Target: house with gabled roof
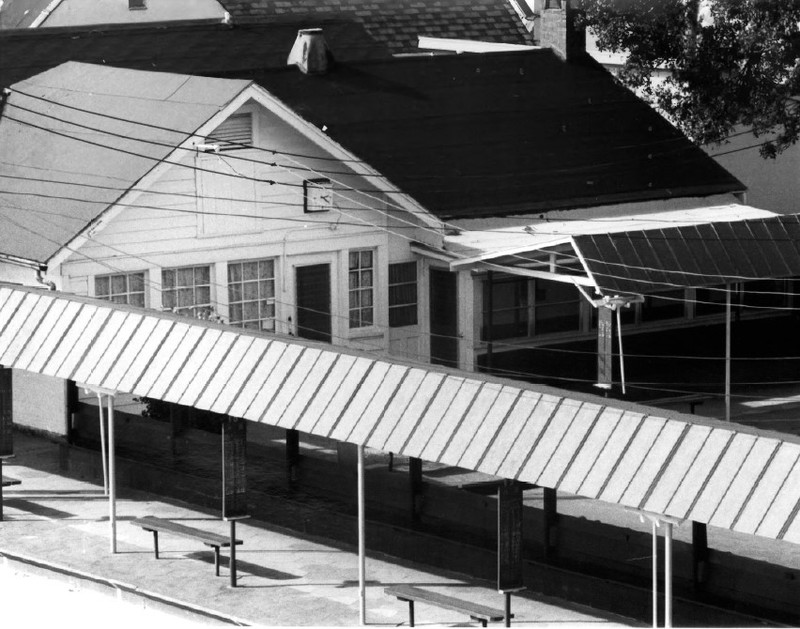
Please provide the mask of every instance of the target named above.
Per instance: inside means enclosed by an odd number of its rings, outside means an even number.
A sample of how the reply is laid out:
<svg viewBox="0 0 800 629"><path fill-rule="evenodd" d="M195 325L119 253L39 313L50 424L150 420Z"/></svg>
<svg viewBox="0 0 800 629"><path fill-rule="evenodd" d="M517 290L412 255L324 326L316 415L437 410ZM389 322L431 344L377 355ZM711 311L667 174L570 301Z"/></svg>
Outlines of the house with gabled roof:
<svg viewBox="0 0 800 629"><path fill-rule="evenodd" d="M616 269L642 265L643 249L600 270L574 238L586 234L552 223L583 221L589 234L599 225L630 240L631 217L652 230L769 219L771 214L738 203L743 186L648 107L615 82L599 64L562 42L559 46L499 53L342 59L335 51L288 66L213 68L189 59L189 74L171 74L181 63L176 55L156 73L70 62L12 85L0 119L0 140L10 148L0 165L3 277L25 283L52 283L57 289L296 335L470 369L504 353L598 338L598 306L648 292L676 292L689 303L696 303L698 286L717 285L731 275L776 281L773 269L722 269L695 258L693 268L674 269L664 257L661 270L682 272L683 284L651 278L636 291L605 281ZM629 299L623 322L630 331L674 329L719 319L718 293L708 290L709 312L692 306L665 308L661 299ZM324 45L324 30L303 30L300 39ZM763 249L761 240L752 235L737 246ZM780 278L795 274L794 263L785 259ZM674 236L693 246L702 246L681 232Z"/></svg>
<svg viewBox="0 0 800 629"><path fill-rule="evenodd" d="M0 29L8 29L107 24L126 24L194 19L209 19L222 20L226 13L222 4L217 0L5 0L0 6Z"/></svg>

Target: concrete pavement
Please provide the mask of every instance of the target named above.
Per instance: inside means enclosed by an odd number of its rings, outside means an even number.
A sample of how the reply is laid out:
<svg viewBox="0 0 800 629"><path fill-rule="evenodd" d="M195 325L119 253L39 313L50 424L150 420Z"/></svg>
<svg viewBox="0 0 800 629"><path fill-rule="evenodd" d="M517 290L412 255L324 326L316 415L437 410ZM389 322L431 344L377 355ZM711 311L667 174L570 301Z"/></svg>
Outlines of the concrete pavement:
<svg viewBox="0 0 800 629"><path fill-rule="evenodd" d="M198 621L269 626L340 626L359 624L358 569L355 548L303 537L256 520L247 520L237 524L237 536L245 541L237 550L238 587L230 588L225 551L220 578L214 575L212 551L198 542L166 534L158 536L162 560L154 560L152 535L130 524L129 520L146 515L168 518L227 535L229 526L217 514L150 494L121 489L117 506L118 553L110 554L108 504L101 487L60 475L57 445L39 438L18 434L14 437L16 457L4 463L5 474L22 480L22 485L4 490L5 521L0 524L0 554L4 563L17 571L42 572L71 579L85 587L105 591L149 605L175 610ZM394 583L410 583L499 608L504 602L491 583L375 555L367 558L367 623L398 626L408 622L407 605L385 595L382 588ZM557 600L526 593L513 599L514 625L535 623L633 625L633 621ZM473 624L462 614L419 604L416 614L417 624ZM93 619L88 609L86 621Z"/></svg>

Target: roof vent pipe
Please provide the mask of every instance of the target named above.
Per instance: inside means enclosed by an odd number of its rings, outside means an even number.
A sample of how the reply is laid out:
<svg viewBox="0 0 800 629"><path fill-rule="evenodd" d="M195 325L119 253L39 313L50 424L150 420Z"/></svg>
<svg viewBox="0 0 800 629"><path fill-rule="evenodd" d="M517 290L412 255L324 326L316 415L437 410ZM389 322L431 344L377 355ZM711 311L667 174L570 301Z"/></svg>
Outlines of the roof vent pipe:
<svg viewBox="0 0 800 629"><path fill-rule="evenodd" d="M287 60L287 65L297 65L304 74L325 74L332 66L334 60L326 41L321 28L299 30L297 37Z"/></svg>

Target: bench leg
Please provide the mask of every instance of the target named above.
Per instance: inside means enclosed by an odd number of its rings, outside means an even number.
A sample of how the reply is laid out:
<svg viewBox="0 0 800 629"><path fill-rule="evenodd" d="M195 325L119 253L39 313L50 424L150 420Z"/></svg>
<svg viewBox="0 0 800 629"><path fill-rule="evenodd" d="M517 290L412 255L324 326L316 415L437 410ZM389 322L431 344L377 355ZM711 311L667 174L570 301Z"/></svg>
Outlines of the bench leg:
<svg viewBox="0 0 800 629"><path fill-rule="evenodd" d="M154 547L155 559L159 559L159 554L158 535L158 531L153 531L154 543Z"/></svg>
<svg viewBox="0 0 800 629"><path fill-rule="evenodd" d="M214 552L215 574L218 577L220 573L220 548L216 546L214 548L213 546Z"/></svg>

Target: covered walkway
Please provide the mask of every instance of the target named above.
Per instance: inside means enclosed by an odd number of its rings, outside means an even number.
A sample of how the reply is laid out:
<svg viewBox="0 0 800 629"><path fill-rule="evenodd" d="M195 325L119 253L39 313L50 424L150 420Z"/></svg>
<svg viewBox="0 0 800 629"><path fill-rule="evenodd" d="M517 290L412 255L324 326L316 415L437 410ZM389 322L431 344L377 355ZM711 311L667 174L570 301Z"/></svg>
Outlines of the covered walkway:
<svg viewBox="0 0 800 629"><path fill-rule="evenodd" d="M795 437L625 403L439 367L414 365L320 344L231 329L227 326L31 288L0 285L0 364L84 383L97 388L155 398L385 451L535 484L681 520L685 519L800 544L800 440Z"/></svg>

